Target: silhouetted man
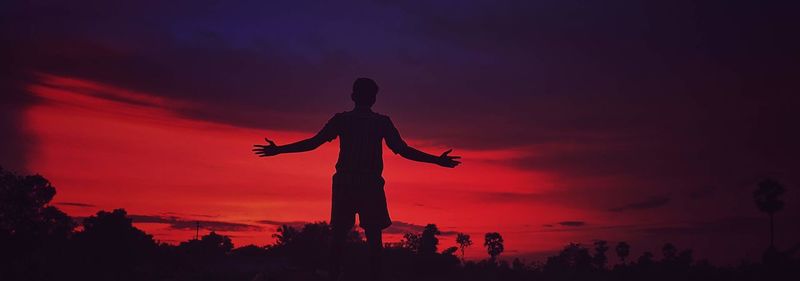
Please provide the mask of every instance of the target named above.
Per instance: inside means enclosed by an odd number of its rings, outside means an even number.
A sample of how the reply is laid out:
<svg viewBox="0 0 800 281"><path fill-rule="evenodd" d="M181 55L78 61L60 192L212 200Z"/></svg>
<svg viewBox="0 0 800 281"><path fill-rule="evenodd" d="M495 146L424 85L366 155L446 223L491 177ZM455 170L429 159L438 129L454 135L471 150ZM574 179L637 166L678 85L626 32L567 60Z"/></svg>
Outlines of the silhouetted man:
<svg viewBox="0 0 800 281"><path fill-rule="evenodd" d="M347 235L354 225L356 212L359 216L360 225L365 231L370 251L370 276L376 281L380 274L380 254L382 246L381 231L391 225L384 192L384 180L381 175L383 167L381 141L385 140L386 144L393 152L411 160L436 164L445 167L452 168L460 164L458 156L449 156L451 149L437 156L426 153L409 146L405 143L389 117L374 112L370 109L375 102L379 87L373 80L368 78L358 78L354 83L351 97L356 107L350 111L335 114L319 132L311 138L287 145L279 146L270 140L265 138L268 145L255 145L254 152L261 157L287 153L310 151L338 137L340 138L340 150L332 187L332 198L331 223L333 235L332 239L330 276L332 281L338 279L341 265L340 259Z"/></svg>

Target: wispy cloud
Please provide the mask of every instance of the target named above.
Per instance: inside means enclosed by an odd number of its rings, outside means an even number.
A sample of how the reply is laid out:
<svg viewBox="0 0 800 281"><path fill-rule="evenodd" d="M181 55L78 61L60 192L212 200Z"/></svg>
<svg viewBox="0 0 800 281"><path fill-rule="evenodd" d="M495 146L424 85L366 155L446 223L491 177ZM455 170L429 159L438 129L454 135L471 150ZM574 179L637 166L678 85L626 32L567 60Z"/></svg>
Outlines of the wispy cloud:
<svg viewBox="0 0 800 281"><path fill-rule="evenodd" d="M53 204L65 206L81 207L84 208L89 208L96 207L96 205L86 203L76 202L57 202Z"/></svg>
<svg viewBox="0 0 800 281"><path fill-rule="evenodd" d="M287 221L265 220L258 220L260 221L256 221L256 223L270 225L278 227L284 225L286 225L296 229L302 229L306 224L310 224L312 222L304 221Z"/></svg>
<svg viewBox="0 0 800 281"><path fill-rule="evenodd" d="M609 211L619 212L629 210L636 210L651 209L660 207L664 206L669 203L671 199L665 196L655 196L647 199L643 201L627 204L623 206L609 209Z"/></svg>
<svg viewBox="0 0 800 281"><path fill-rule="evenodd" d="M205 220L195 220L173 216L143 215L128 215L135 223L158 223L169 224L171 228L176 229L187 230L194 229L199 226L199 228L216 231L224 231L233 232L244 231L261 230L262 227L255 225L233 222Z"/></svg>
<svg viewBox="0 0 800 281"><path fill-rule="evenodd" d="M586 222L582 221L562 221L557 223L559 224L557 225L572 227L576 227L585 226L586 224Z"/></svg>

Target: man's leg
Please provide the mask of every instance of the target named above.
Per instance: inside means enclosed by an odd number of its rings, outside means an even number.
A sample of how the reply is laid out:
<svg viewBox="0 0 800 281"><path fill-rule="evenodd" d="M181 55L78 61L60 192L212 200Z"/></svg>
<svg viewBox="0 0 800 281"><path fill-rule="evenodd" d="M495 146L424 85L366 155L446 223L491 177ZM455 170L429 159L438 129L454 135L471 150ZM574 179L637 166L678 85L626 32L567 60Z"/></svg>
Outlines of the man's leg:
<svg viewBox="0 0 800 281"><path fill-rule="evenodd" d="M380 277L382 269L381 257L382 247L382 234L380 228L369 228L365 229L365 233L369 250L369 270L371 281L380 280Z"/></svg>
<svg viewBox="0 0 800 281"><path fill-rule="evenodd" d="M341 272L341 264L343 248L344 248L347 236L350 229L343 227L338 227L334 226L332 229L332 235L330 252L329 269L329 276L331 281L337 281Z"/></svg>

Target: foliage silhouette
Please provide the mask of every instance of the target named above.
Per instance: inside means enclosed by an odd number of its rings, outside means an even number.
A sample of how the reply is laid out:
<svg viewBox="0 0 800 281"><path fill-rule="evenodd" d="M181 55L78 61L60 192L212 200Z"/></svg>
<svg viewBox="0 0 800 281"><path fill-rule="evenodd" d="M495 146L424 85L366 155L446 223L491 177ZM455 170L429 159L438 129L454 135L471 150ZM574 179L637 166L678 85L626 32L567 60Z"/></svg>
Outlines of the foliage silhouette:
<svg viewBox="0 0 800 281"><path fill-rule="evenodd" d="M641 265L647 266L653 263L653 259L654 255L653 256L652 252L646 251L642 253L642 255L638 258L637 262Z"/></svg>
<svg viewBox="0 0 800 281"><path fill-rule="evenodd" d="M57 208L48 204L57 192L48 180L39 175L20 176L10 171L6 171L0 165L0 265L0 276L11 278L23 277L48 279L53 277L36 269L51 264L59 264L58 260L64 257L60 253L54 252L49 249L64 247L75 226L71 218Z"/></svg>
<svg viewBox="0 0 800 281"><path fill-rule="evenodd" d="M147 277L144 269L154 266L152 258L156 253L158 246L151 236L132 225L132 220L128 218L125 209L116 209L110 212L99 211L96 215L83 219L83 230L75 234L74 245L82 254L85 259L81 267L91 267L102 279L111 280L135 280Z"/></svg>
<svg viewBox="0 0 800 281"><path fill-rule="evenodd" d="M291 244L294 240L298 234L297 230L290 226L286 225L282 225L275 231L277 232L271 236L276 239L276 246L285 246Z"/></svg>
<svg viewBox="0 0 800 281"><path fill-rule="evenodd" d="M449 247L441 252L443 253L441 254L446 255L454 255L459 249L460 248L453 246L455 247Z"/></svg>
<svg viewBox="0 0 800 281"><path fill-rule="evenodd" d="M665 261L672 261L676 258L677 252L677 248L671 243L665 243L662 248L662 253L664 262Z"/></svg>
<svg viewBox="0 0 800 281"><path fill-rule="evenodd" d="M620 241L615 248L616 253L622 263L625 264L625 259L629 256L630 252L630 247L628 243L624 241Z"/></svg>
<svg viewBox="0 0 800 281"><path fill-rule="evenodd" d="M207 261L212 261L223 257L234 248L230 238L226 236L220 235L213 231L212 231L207 235L202 236L201 239L193 239L188 241L182 242L178 245L177 250L183 254Z"/></svg>
<svg viewBox="0 0 800 281"><path fill-rule="evenodd" d="M458 233L457 235L456 242L459 246L459 248L461 252L461 257L462 261L464 260L464 256L466 248L467 248L473 244L470 235L463 233Z"/></svg>
<svg viewBox="0 0 800 281"><path fill-rule="evenodd" d="M159 244L148 234L134 226L124 209L101 211L83 220L81 229L75 230L71 218L59 211L64 216L51 216L47 210L58 210L49 205L55 190L42 176L20 176L3 171L0 215L3 219L0 240L3 246L0 276L4 281L75 280L167 280L175 281L204 280L325 280L325 253L333 234L331 226L325 222L309 223L298 229L286 226L279 227L273 244L264 247L252 245L235 248L228 236L215 232L207 233L200 238L182 242L177 245ZM489 280L527 281L534 280L742 280L797 280L800 275L800 259L794 256L800 245L783 252L775 251L776 261L761 263L745 263L732 267L717 267L704 260L694 261L692 249L680 249L670 242L661 247L663 258L656 260L651 252L646 251L634 262L626 262L631 250L627 242L617 242L615 249L621 262L609 268L607 261L608 242L596 239L591 250L578 243L567 244L558 254L547 258L545 263L528 263L516 257L511 263L498 257L504 248L502 236L495 232L485 234L485 245L491 257L478 261L461 261L453 253L470 245L468 234L456 237L460 247L450 247L440 253L420 250L424 239L436 238L439 229L430 223L424 232L406 234L403 243L391 244L382 253L386 266L381 269L387 280L464 280L468 281ZM364 271L368 261L356 258L368 253L368 245L356 231L351 230L346 241L352 251L343 257L343 280L371 280ZM17 233L28 233L32 236L19 237ZM439 245L431 240L426 245Z"/></svg>
<svg viewBox="0 0 800 281"><path fill-rule="evenodd" d="M435 224L429 224L425 226L420 237L420 244L419 253L427 254L436 253L439 242L438 238L436 236L441 234L440 230L439 230Z"/></svg>
<svg viewBox="0 0 800 281"><path fill-rule="evenodd" d="M421 246L421 238L419 234L415 233L405 233L403 236L403 240L401 241L401 245L405 248L415 253L420 252Z"/></svg>
<svg viewBox="0 0 800 281"><path fill-rule="evenodd" d="M607 252L609 248L607 244L607 241L603 240L595 240L594 243L595 249L594 247L595 253L593 257L592 261L597 268L605 268L607 263L608 259L605 253Z"/></svg>
<svg viewBox="0 0 800 281"><path fill-rule="evenodd" d="M778 198L785 193L785 189L782 184L772 179L766 179L758 183L758 187L753 193L753 197L756 205L759 210L768 214L770 218L770 248L774 249L774 214L777 212L782 210L784 206L784 202Z"/></svg>
<svg viewBox="0 0 800 281"><path fill-rule="evenodd" d="M592 270L592 257L589 253L589 250L581 245L576 243L570 243L556 256L548 258L545 266L548 270L565 274L570 273L577 273L584 274Z"/></svg>
<svg viewBox="0 0 800 281"><path fill-rule="evenodd" d="M504 251L504 241L502 237L499 233L495 232L485 233L485 238L484 245L487 249L487 251L490 256L490 261L495 261L497 257Z"/></svg>

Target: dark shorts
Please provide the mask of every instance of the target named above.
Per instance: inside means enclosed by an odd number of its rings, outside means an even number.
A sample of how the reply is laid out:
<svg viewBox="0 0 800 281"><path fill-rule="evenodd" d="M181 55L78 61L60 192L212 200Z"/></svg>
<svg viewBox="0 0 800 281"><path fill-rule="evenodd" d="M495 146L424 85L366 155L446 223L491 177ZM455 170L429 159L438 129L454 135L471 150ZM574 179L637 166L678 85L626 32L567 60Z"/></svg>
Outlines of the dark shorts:
<svg viewBox="0 0 800 281"><path fill-rule="evenodd" d="M380 175L345 173L337 173L333 176L332 195L331 226L335 228L344 228L348 229L353 227L355 222L355 215L358 214L361 227L366 229L371 228L385 229L391 225L391 221L389 215L384 192L384 180Z"/></svg>

